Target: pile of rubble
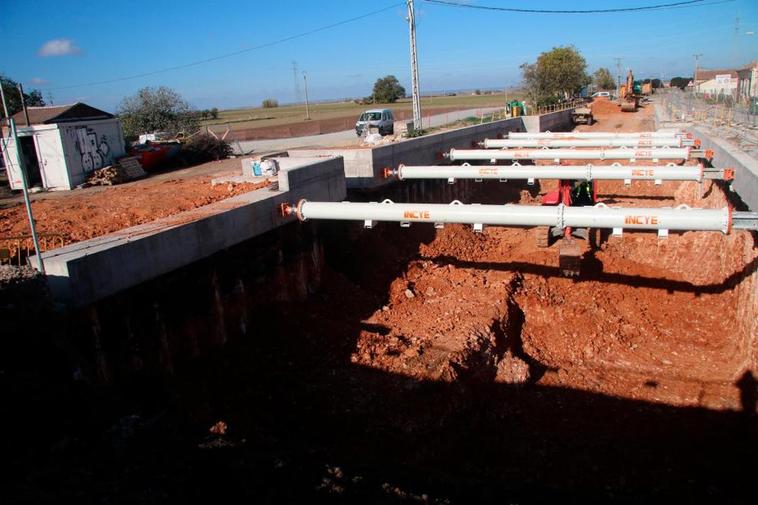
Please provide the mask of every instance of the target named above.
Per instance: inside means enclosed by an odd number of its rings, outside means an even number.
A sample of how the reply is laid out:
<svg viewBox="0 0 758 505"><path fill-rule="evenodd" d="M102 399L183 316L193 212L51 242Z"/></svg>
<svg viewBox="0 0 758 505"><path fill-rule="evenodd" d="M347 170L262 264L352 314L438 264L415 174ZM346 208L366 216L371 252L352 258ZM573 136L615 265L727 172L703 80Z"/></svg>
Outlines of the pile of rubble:
<svg viewBox="0 0 758 505"><path fill-rule="evenodd" d="M115 164L94 171L82 186L85 187L99 185L114 185L138 179L146 176L146 174L136 157L125 157L115 162Z"/></svg>

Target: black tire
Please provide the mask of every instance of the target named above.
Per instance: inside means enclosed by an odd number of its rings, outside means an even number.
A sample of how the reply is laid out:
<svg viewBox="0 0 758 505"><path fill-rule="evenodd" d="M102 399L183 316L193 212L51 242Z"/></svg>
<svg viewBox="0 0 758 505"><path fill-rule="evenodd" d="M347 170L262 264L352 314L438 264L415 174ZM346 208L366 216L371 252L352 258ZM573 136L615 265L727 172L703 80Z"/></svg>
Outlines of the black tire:
<svg viewBox="0 0 758 505"><path fill-rule="evenodd" d="M391 135L394 135L394 124L391 128L390 126L389 133L387 134Z"/></svg>

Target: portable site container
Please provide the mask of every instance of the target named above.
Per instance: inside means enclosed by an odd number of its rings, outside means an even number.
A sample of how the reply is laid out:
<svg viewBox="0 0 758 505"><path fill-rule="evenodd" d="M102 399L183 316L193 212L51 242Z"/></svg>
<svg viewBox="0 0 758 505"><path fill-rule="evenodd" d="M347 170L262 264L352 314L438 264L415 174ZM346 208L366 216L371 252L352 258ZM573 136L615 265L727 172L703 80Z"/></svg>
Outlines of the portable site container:
<svg viewBox="0 0 758 505"><path fill-rule="evenodd" d="M39 107L28 107L29 125L22 110L14 116L17 127L20 146L30 186L38 185L51 190L71 189L84 182L89 174L95 170L112 164L116 159L125 155L124 139L120 121L111 114L82 103L68 105ZM23 188L17 160L17 147L9 135L6 127L3 133L8 145L4 145L3 154L11 189L18 190Z"/></svg>

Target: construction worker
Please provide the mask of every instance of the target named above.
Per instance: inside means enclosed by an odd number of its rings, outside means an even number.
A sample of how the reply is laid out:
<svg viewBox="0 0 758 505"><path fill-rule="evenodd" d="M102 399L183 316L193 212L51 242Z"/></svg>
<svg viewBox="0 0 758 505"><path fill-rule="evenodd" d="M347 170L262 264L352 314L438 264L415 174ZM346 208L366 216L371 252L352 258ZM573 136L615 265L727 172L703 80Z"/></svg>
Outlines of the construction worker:
<svg viewBox="0 0 758 505"><path fill-rule="evenodd" d="M572 204L581 206L594 204L593 199L592 183L589 181L576 181L573 186L571 193Z"/></svg>

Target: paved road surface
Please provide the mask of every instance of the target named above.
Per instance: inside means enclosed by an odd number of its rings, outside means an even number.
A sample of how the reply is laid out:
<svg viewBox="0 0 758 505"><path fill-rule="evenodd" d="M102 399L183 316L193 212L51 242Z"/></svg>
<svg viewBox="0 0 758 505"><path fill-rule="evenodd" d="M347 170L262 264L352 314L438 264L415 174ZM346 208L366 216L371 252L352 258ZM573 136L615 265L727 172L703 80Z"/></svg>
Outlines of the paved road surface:
<svg viewBox="0 0 758 505"><path fill-rule="evenodd" d="M243 141L232 143L237 153L240 149L242 153L275 151L301 147L337 147L351 145L358 145L357 137L354 129L332 133L289 138L265 140ZM464 110L435 115L423 118L423 128L436 127L481 113L489 113L500 109L499 106ZM406 121L396 121L394 130L399 133L405 128Z"/></svg>

